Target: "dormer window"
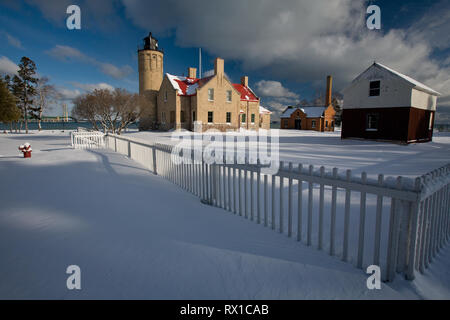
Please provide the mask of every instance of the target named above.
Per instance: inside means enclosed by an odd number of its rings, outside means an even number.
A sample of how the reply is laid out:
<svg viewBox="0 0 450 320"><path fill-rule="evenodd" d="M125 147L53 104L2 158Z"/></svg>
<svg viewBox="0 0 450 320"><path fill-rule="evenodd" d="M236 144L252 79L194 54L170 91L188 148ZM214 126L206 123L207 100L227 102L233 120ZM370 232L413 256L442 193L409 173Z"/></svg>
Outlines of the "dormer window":
<svg viewBox="0 0 450 320"><path fill-rule="evenodd" d="M380 81L378 80L376 81L371 81L370 84L369 92L369 96L380 96Z"/></svg>

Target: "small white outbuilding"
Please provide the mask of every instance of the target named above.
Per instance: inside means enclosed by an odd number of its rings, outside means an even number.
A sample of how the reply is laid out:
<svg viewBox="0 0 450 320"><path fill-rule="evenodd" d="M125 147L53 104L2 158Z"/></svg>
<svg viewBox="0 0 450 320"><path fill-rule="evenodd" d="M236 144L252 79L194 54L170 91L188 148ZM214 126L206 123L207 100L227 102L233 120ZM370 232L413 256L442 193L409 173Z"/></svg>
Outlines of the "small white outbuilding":
<svg viewBox="0 0 450 320"><path fill-rule="evenodd" d="M405 75L375 61L370 67L353 80L349 87L343 90L344 96L341 138L356 138L398 141L406 143L431 141L435 115L438 92L423 84Z"/></svg>

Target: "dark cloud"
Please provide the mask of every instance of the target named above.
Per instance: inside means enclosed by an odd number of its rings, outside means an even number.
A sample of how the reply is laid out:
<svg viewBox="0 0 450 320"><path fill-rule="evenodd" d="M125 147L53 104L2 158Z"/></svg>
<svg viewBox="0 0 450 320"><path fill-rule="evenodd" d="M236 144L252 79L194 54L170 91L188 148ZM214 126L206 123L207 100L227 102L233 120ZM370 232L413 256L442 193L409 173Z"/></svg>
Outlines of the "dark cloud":
<svg viewBox="0 0 450 320"><path fill-rule="evenodd" d="M432 57L433 50L448 45L448 19L441 19L443 13L446 17L450 11L445 9L427 11L416 28L420 28L422 36L417 31L410 29L398 29L371 31L365 27L367 1L337 0L287 0L283 1L253 0L203 1L199 0L181 1L172 0L160 1L136 0L122 0L127 16L135 25L154 32L160 36L173 34L178 45L188 47L201 47L216 55L241 62L245 71L256 71L266 79L284 80L322 84L324 76L330 74L334 76L335 89L340 90L375 60L381 62L426 84L446 95L450 94L449 67ZM426 39L427 33L436 39L442 37L436 44Z"/></svg>

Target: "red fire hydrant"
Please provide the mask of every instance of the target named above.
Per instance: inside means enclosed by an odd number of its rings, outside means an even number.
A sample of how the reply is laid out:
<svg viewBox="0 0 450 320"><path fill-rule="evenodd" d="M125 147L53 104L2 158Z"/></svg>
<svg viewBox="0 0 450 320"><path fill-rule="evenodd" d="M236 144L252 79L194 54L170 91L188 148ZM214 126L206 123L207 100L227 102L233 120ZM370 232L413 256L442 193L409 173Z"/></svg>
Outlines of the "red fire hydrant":
<svg viewBox="0 0 450 320"><path fill-rule="evenodd" d="M19 146L19 150L24 153L24 158L31 158L31 154L32 150L31 145L29 143L25 143L24 145Z"/></svg>

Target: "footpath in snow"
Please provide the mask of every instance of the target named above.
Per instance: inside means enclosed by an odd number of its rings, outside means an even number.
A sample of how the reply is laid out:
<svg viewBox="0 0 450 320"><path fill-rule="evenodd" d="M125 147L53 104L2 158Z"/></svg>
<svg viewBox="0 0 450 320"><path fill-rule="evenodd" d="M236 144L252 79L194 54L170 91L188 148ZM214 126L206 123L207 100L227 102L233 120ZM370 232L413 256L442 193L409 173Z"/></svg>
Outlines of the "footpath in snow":
<svg viewBox="0 0 450 320"><path fill-rule="evenodd" d="M363 271L261 226L220 209L201 204L197 198L158 176L153 175L130 159L107 150L74 150L70 148L68 133L45 133L0 135L0 254L0 299L30 298L83 299L283 299L357 299L450 298L450 249L444 249L429 270L412 283L397 277L395 282L382 285L382 290L368 290L366 286L367 275ZM74 264L81 267L81 291L69 291L66 287L66 267ZM16 148L25 142L31 142L33 151L31 159L23 159Z"/></svg>

